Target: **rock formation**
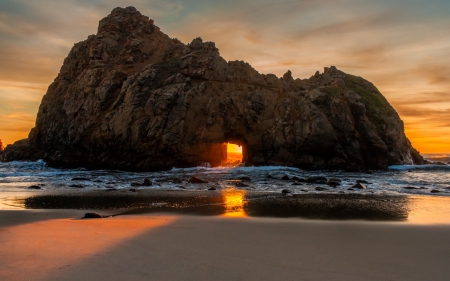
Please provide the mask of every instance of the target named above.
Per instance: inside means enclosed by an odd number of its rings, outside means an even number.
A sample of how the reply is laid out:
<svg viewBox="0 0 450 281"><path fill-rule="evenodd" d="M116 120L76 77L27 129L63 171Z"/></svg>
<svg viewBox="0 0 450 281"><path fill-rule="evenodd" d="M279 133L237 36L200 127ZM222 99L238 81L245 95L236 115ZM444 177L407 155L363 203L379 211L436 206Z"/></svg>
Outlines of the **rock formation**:
<svg viewBox="0 0 450 281"><path fill-rule="evenodd" d="M201 162L209 162L213 166L219 165L224 157L222 145L225 141L243 145L245 164L250 165L286 165L312 169L333 168L345 168L349 165L356 165L364 169L382 169L393 164L422 163L423 159L405 136L403 123L396 112L373 84L359 77L347 74L332 66L308 79L294 79L289 71L280 78L272 74L261 74L243 61L224 61L214 43L197 38L187 45L168 37L148 18L131 7L114 9L108 16L100 21L97 35L92 35L85 41L75 44L65 60L58 76L50 86L40 105L35 128L30 131L29 138L7 147L2 156L2 161L43 159L53 166L146 170L164 169L176 166L194 166Z"/></svg>
<svg viewBox="0 0 450 281"><path fill-rule="evenodd" d="M3 144L0 138L0 153L3 152L4 148Z"/></svg>

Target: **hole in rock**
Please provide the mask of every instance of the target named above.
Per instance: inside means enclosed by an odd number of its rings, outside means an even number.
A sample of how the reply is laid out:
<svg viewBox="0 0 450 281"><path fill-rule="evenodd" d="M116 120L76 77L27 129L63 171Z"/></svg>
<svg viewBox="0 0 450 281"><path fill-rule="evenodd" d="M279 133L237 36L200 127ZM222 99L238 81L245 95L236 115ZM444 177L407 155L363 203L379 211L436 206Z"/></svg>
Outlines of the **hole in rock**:
<svg viewBox="0 0 450 281"><path fill-rule="evenodd" d="M238 165L242 163L243 161L243 148L241 145L230 143L223 143L226 147L226 159L224 159L224 165Z"/></svg>

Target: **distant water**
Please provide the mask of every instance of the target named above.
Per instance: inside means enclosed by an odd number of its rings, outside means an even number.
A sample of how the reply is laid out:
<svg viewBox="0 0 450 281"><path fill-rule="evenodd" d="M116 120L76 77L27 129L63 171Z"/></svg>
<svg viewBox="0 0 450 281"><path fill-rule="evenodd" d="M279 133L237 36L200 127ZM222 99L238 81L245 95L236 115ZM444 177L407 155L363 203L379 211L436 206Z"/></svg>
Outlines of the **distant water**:
<svg viewBox="0 0 450 281"><path fill-rule="evenodd" d="M387 171L375 171L371 174L365 173L332 172L322 171L305 171L297 168L277 166L253 167L230 167L208 168L201 167L187 168L175 168L171 170L160 172L132 172L101 170L90 171L85 169L57 169L48 167L43 160L35 162L16 162L0 163L0 193L23 192L31 191L28 187L35 185L40 186L44 190L66 191L81 190L104 190L110 188L115 188L120 190L132 188L131 183L142 183L146 177L153 182L152 186L145 187L141 185L140 189L185 190L203 190L213 186L219 189L234 188L261 191L268 191L279 192L283 189L288 188L294 193L334 193L411 194L426 194L436 196L450 196L450 169L450 165L414 165L392 166ZM335 188L325 185L313 184L292 185L293 181L280 180L285 174L289 177L307 178L313 176L324 176L328 178L338 178L342 180L342 185ZM365 190L348 190L357 180L365 180L370 182ZM252 182L245 182L249 187L236 187L237 180L243 176L251 177ZM187 182L193 175L210 182L207 184L191 184ZM324 191L316 191L317 185L329 189ZM81 178L81 180L72 180L75 178ZM274 178L269 180L268 176Z"/></svg>

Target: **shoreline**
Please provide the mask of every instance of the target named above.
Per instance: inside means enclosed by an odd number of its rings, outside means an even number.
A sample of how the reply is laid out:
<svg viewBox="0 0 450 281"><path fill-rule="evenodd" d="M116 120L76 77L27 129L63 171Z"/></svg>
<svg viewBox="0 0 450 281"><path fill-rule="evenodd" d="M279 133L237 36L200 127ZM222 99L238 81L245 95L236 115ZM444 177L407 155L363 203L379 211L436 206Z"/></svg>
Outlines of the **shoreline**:
<svg viewBox="0 0 450 281"><path fill-rule="evenodd" d="M448 254L450 250L450 198L429 196L398 196L327 194L312 194L300 196L285 196L268 192L246 192L233 190L227 194L223 191L174 191L147 190L137 193L95 191L47 193L39 196L27 196L21 201L32 200L26 204L53 204L86 203L85 208L74 209L70 208L0 210L0 257L0 280L34 280L38 281L57 280L132 280L347 280L447 280L450 273ZM85 213L94 212L108 217L96 219L82 219ZM103 208L119 200L129 208ZM143 203L152 205L135 207Z"/></svg>
<svg viewBox="0 0 450 281"><path fill-rule="evenodd" d="M0 280L7 280L177 280L447 280L450 270L448 263L450 225L423 225L394 222L342 221L250 217L242 218L210 216L175 215L166 213L119 216L102 219L79 219L86 210L11 210L0 212L0 243L5 246L0 248ZM104 209L100 213L108 214Z"/></svg>
<svg viewBox="0 0 450 281"><path fill-rule="evenodd" d="M242 217L294 218L312 220L348 220L377 221L413 223L427 223L450 224L450 198L443 196L353 194L286 194L272 192L250 191L235 189L217 191L186 191L164 190L139 190L139 192L105 191L81 191L71 192L65 191L57 192L53 191L36 193L30 192L21 195L15 194L4 195L0 199L0 209L23 210L43 210L47 209L62 210L85 210L106 211L110 215L156 214L163 213L177 215L218 216Z"/></svg>

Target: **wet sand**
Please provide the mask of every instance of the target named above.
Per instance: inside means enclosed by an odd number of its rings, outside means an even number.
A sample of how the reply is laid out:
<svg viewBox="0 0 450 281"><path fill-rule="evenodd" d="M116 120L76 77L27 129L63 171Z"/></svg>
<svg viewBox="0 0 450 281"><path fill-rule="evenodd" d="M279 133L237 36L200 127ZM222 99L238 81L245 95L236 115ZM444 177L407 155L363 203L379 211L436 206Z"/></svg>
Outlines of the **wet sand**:
<svg viewBox="0 0 450 281"><path fill-rule="evenodd" d="M248 191L236 189L229 189L218 191L185 191L163 190L141 190L137 192L119 191L89 191L85 190L76 192L70 191L59 192L51 191L41 191L34 193L27 193L21 196L12 196L0 198L0 208L5 207L11 209L84 209L107 210L110 215L135 214L170 213L176 215L184 214L208 216L241 216L341 220L395 221L404 222L441 223L450 224L450 197L440 196L422 196L359 194L289 194L285 196L281 193Z"/></svg>
<svg viewBox="0 0 450 281"><path fill-rule="evenodd" d="M238 190L198 192L151 191L139 193L94 192L56 193L41 194L14 200L9 197L8 202L23 210L0 210L0 280L447 280L450 273L450 236L449 199L436 197L381 196L325 194L291 196L269 193L249 193ZM81 219L87 211L116 216L100 219Z"/></svg>
<svg viewBox="0 0 450 281"><path fill-rule="evenodd" d="M102 219L78 219L87 211L81 210L16 210L0 212L0 280L448 280L450 249L450 225L419 225L411 223L348 221L308 220L285 218L238 218L160 214L148 214L121 216ZM109 214L105 209L101 214Z"/></svg>

